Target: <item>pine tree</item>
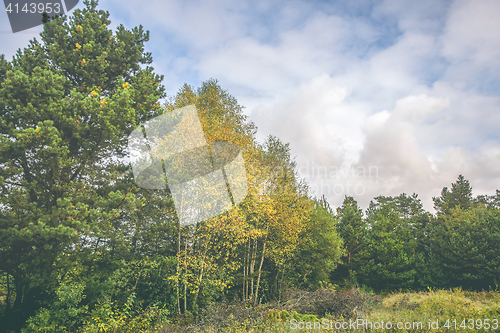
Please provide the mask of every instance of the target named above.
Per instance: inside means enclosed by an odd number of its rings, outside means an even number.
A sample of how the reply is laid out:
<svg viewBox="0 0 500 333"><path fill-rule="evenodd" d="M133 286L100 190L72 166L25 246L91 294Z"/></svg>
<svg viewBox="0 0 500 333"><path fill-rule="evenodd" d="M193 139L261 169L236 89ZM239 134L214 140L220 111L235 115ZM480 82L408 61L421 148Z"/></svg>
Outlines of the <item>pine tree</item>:
<svg viewBox="0 0 500 333"><path fill-rule="evenodd" d="M341 260L343 260L333 275L334 280L343 279L350 283L357 283L356 275L361 271L363 263L363 259L366 253L367 231L368 233L367 225L363 217L363 212L358 206L356 200L352 197L346 196L341 207L337 208L337 213L338 219L337 230L344 243L345 253Z"/></svg>
<svg viewBox="0 0 500 333"><path fill-rule="evenodd" d="M445 214L449 213L452 209L458 206L462 209L468 209L471 205L473 200L472 195L472 188L468 180L465 179L463 175L459 175L459 176L456 182L452 184L451 192L447 187L442 188L441 197L433 197L434 207L439 214Z"/></svg>
<svg viewBox="0 0 500 333"><path fill-rule="evenodd" d="M324 196L318 200L314 200L309 220L300 236L302 242L298 245L291 273L295 285L306 289L311 288L315 289L327 286L330 281L330 275L340 263L340 259L344 253L343 242L337 230L338 218Z"/></svg>
<svg viewBox="0 0 500 333"><path fill-rule="evenodd" d="M124 154L128 134L140 123L161 113L158 101L163 96L162 77L153 73L151 55L144 52L144 43L148 41L150 35L140 27L130 31L121 26L113 33L109 28L109 13L97 9L97 1L85 1L85 9L74 11L72 17L57 17L45 23L40 42L34 38L26 49L18 51L11 62L0 59L0 270L12 277L14 304L5 310L10 323L14 315L20 318L18 325L41 304L50 301L59 278L73 267L74 255L82 256L92 248L110 252L117 251L115 239L116 222L122 209L139 204L131 187L128 169L116 161ZM92 265L93 259L88 257L88 264Z"/></svg>

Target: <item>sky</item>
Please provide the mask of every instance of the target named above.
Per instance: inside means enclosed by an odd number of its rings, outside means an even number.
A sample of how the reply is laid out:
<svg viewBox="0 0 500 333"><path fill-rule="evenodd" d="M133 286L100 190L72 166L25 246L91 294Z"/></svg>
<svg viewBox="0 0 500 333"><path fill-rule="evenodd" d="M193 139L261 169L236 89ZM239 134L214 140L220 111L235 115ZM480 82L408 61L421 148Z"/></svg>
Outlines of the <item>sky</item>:
<svg viewBox="0 0 500 333"><path fill-rule="evenodd" d="M255 0L251 1L107 0L100 2L99 7L110 12L111 27L121 24L130 29L141 24L151 33L145 50L153 54L155 73L164 75L166 93L173 97L184 82L198 88L203 81L213 78L245 107L245 112L258 128L258 138L261 143L270 134L289 144L300 175L310 184L311 192L318 197L324 194L333 207L340 206L345 196L353 196L365 210L373 197L417 193L427 210L434 213L432 197L439 196L443 186L450 187L460 173L471 182L474 195L485 194L492 195L500 186L500 16L500 0L449 1L433 0L411 1L402 0L286 1ZM9 61L18 49L26 47L30 39L38 37L41 26L12 34L6 12L0 12L0 51ZM84 8L82 2L75 8Z"/></svg>

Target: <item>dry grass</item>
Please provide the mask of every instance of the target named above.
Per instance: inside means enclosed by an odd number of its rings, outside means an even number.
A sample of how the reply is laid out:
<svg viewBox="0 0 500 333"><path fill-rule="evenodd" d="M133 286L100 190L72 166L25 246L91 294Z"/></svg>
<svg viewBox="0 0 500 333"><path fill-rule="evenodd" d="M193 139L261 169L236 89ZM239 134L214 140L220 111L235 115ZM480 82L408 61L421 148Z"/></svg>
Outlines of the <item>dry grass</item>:
<svg viewBox="0 0 500 333"><path fill-rule="evenodd" d="M188 325L171 325L162 329L162 333L173 332L189 332L212 333L225 332L240 333L325 332L332 330L290 329L290 318L299 321L320 321L324 319L335 321L344 321L362 319L372 322L390 322L394 325L399 322L404 323L422 322L422 329L399 329L385 330L381 329L363 330L368 332L457 332L453 327L445 328L443 326L447 319L456 320L458 326L463 319L479 319L500 320L500 293L495 291L485 292L466 292L459 289L454 290L431 290L424 292L393 293L383 297L364 294L355 289L345 293L333 293L326 290L319 290L315 292L290 291L284 295L282 302L271 303L257 308L250 308L241 303L225 304L216 304L206 310L196 323ZM493 332L500 331L500 326L497 330L491 329L459 329L460 331L475 332ZM429 320L434 321L439 320L440 329L428 329ZM354 332L347 329L342 332ZM356 332L364 332L361 328Z"/></svg>
<svg viewBox="0 0 500 333"><path fill-rule="evenodd" d="M497 292L482 292L478 293L470 292L464 292L460 289L456 289L451 291L441 290L411 293L397 293L391 294L385 297L381 305L366 315L366 319L372 322L389 321L392 323L403 322L419 322L423 323L424 330L398 330L398 332L406 332L429 331L428 326L429 320L434 323L437 319L441 328L431 332L452 332L457 331L452 327L448 328L442 327L447 320L451 321L456 320L458 327L463 320L475 319L473 320L496 319L500 321L500 294ZM500 326L498 330L481 330L466 328L468 332L486 331L490 332L495 331L500 331ZM378 330L380 333L384 330Z"/></svg>

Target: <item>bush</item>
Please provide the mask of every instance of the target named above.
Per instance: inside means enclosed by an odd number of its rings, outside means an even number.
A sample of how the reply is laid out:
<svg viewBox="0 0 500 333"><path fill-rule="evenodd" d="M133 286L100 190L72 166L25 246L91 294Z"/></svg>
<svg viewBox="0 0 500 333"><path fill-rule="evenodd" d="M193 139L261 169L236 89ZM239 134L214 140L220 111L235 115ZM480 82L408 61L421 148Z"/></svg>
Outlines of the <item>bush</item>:
<svg viewBox="0 0 500 333"><path fill-rule="evenodd" d="M66 283L62 282L56 291L56 300L50 309L42 308L38 310L36 315L28 319L26 328L22 329L22 333L41 332L54 333L71 331L81 323L81 317L87 312L87 306L80 305L80 302L86 297L82 294L85 287L84 283L71 282L73 283Z"/></svg>
<svg viewBox="0 0 500 333"><path fill-rule="evenodd" d="M313 292L294 290L289 290L285 292L281 303L272 304L270 306L280 310L287 310L289 313L295 311L302 314L314 315L319 318L329 314L334 317L355 318L357 314L372 306L381 302L381 297L362 293L357 289L351 289L350 291L338 293L325 289L320 289Z"/></svg>

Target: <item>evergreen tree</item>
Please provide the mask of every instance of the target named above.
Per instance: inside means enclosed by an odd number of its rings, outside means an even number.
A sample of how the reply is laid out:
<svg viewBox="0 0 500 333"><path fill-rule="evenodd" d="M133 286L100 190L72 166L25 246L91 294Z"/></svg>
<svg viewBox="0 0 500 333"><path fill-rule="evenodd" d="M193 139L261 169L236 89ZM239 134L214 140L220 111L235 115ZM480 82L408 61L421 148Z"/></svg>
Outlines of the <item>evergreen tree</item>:
<svg viewBox="0 0 500 333"><path fill-rule="evenodd" d="M367 217L370 219L377 211L383 207L390 207L391 210L399 214L404 218L408 219L424 214L423 206L421 202L416 193L410 196L405 193L403 193L396 197L388 196L378 196L373 199L370 203L369 207L367 210Z"/></svg>
<svg viewBox="0 0 500 333"><path fill-rule="evenodd" d="M473 200L472 195L472 188L468 180L465 179L463 175L459 175L459 176L456 182L452 184L451 192L446 186L442 189L440 197L433 197L434 207L439 214L445 214L449 213L452 209L458 206L462 209L468 209L471 205Z"/></svg>
<svg viewBox="0 0 500 333"><path fill-rule="evenodd" d="M338 222L336 226L340 237L343 239L345 252L338 267L332 275L333 280L344 280L350 283L357 283L356 275L361 271L363 264L363 260L367 250L367 225L363 217L362 209L358 207L357 203L353 197L346 196L341 207L337 208L337 212Z"/></svg>
<svg viewBox="0 0 500 333"><path fill-rule="evenodd" d="M400 288L410 288L415 284L417 274L416 267L419 257L418 253L416 253L417 245L414 230L408 220L404 218L398 213L392 210L390 206L381 206L370 219L369 222L371 228L368 234L367 250L368 252L368 260L363 271L363 279L364 283L378 290L392 290Z"/></svg>
<svg viewBox="0 0 500 333"><path fill-rule="evenodd" d="M0 270L12 277L11 286L14 290L9 296L14 299L12 307L7 306L0 325L4 327L18 318L13 327L17 327L42 304L50 304L55 294L57 281L75 266L77 256L88 265L89 272L96 270L94 260L107 252L118 254L116 232L121 212L139 204L135 195L137 190L131 187L129 170L116 161L123 155L128 134L141 122L162 113L157 100L163 96L162 77L153 73L151 55L144 52L144 43L148 41L150 35L140 27L130 31L121 26L113 33L109 28L109 13L97 9L97 1L86 1L84 10L75 10L71 18L57 17L45 23L40 41L33 39L27 48L18 51L11 62L0 60ZM90 249L100 250L89 257ZM103 262L104 267L109 267L110 261Z"/></svg>
<svg viewBox="0 0 500 333"><path fill-rule="evenodd" d="M342 237L338 234L337 227L338 220L324 196L320 199L314 201L314 207L311 212L310 220L306 224L304 230L300 236L302 240L301 244L297 247L297 253L292 261L291 276L295 286L305 288L311 288L315 289L319 287L327 286L330 281L330 276L340 262L340 258L344 253Z"/></svg>
<svg viewBox="0 0 500 333"><path fill-rule="evenodd" d="M427 272L425 284L444 288L459 287L477 290L493 288L497 288L499 284L500 272L500 223L500 211L496 208L480 206L474 207L464 211L458 205L446 214L441 215L430 225L429 238L427 245L428 250L426 254Z"/></svg>

